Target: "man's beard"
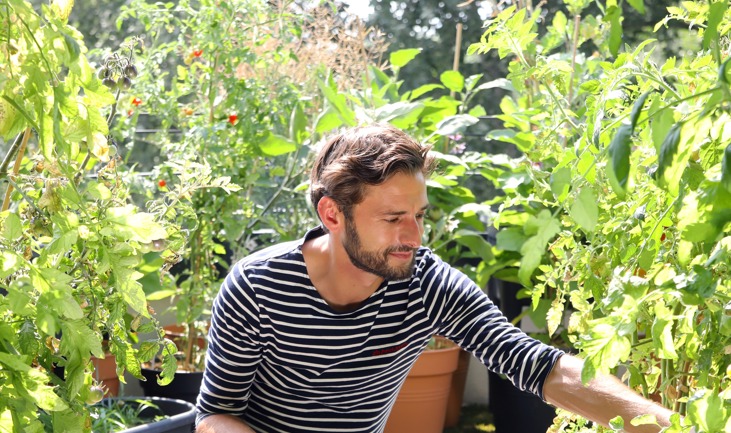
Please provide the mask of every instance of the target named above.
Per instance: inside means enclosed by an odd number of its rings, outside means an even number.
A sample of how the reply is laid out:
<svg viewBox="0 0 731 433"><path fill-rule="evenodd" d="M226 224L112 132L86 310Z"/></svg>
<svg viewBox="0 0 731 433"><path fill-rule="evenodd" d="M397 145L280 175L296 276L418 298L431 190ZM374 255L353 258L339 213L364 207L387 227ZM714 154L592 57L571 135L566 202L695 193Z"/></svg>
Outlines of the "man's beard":
<svg viewBox="0 0 731 433"><path fill-rule="evenodd" d="M346 219L346 236L343 242L343 246L351 261L356 267L364 271L371 273L387 280L399 280L406 279L412 276L415 261L416 249L404 246L389 247L381 251L367 251L363 249L361 241L354 224L349 220ZM410 263L401 267L393 267L388 262L389 254L394 252L413 252L412 259Z"/></svg>

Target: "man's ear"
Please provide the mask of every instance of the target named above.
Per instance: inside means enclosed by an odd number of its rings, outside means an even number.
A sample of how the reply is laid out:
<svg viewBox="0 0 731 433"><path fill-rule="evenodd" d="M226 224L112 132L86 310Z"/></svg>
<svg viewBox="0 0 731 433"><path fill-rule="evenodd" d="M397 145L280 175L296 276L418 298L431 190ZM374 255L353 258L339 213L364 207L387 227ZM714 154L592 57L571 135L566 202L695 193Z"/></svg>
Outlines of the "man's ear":
<svg viewBox="0 0 731 433"><path fill-rule="evenodd" d="M323 225L326 228L331 232L336 231L344 224L342 217L343 215L338 206L330 197L323 196L318 203L317 210Z"/></svg>

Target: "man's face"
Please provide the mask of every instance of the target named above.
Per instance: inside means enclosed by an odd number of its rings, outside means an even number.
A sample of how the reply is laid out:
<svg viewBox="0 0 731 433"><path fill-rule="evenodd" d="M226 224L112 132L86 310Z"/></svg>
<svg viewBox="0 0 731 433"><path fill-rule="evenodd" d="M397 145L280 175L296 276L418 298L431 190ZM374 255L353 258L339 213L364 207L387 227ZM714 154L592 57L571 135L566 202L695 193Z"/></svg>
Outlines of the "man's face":
<svg viewBox="0 0 731 433"><path fill-rule="evenodd" d="M352 217L345 220L345 231L342 244L351 262L360 269L388 280L397 280L409 278L412 274L415 261L415 252L421 244L421 237L423 233L423 220L427 205L426 187L423 175L397 174L379 186L368 187L364 201L353 208Z"/></svg>

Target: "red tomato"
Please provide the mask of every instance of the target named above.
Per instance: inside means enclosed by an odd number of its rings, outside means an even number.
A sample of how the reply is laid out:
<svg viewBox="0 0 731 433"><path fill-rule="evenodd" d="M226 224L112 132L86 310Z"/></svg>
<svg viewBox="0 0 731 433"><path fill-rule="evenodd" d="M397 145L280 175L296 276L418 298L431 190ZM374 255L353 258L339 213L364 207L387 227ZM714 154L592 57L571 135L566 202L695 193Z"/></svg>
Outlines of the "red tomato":
<svg viewBox="0 0 731 433"><path fill-rule="evenodd" d="M193 51L193 56L197 58L202 56L203 51L202 49L198 49Z"/></svg>
<svg viewBox="0 0 731 433"><path fill-rule="evenodd" d="M164 179L160 179L158 182L158 186L161 188L165 188L166 186L166 181Z"/></svg>
<svg viewBox="0 0 731 433"><path fill-rule="evenodd" d="M137 106L141 105L142 101L140 98L136 97L131 101L132 105Z"/></svg>
<svg viewBox="0 0 731 433"><path fill-rule="evenodd" d="M238 116L235 114L230 114L228 118L228 122L232 125L233 125L237 122Z"/></svg>

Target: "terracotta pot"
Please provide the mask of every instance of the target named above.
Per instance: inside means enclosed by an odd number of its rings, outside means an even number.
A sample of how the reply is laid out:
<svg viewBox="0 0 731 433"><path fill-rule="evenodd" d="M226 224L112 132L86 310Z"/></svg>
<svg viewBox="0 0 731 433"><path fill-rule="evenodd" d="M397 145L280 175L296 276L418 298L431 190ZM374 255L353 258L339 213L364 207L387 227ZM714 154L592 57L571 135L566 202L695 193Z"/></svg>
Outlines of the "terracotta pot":
<svg viewBox="0 0 731 433"><path fill-rule="evenodd" d="M406 433L410 432L429 433L442 433L446 416L447 404L449 397L453 374L458 367L459 347L453 344L446 349L426 350L420 355L410 371L405 382L400 391L386 423L384 433Z"/></svg>
<svg viewBox="0 0 731 433"><path fill-rule="evenodd" d="M167 325L163 327L165 333L165 337L171 340L181 352L186 348L183 347L187 337L187 334L184 326L176 324L171 325ZM195 345L200 349L206 349L206 340L205 336L200 335L196 337Z"/></svg>
<svg viewBox="0 0 731 433"><path fill-rule="evenodd" d="M116 371L116 359L114 355L107 353L104 358L100 358L92 357L92 362L95 369L94 374L94 378L103 384L106 390L105 397L115 397L119 395L120 381Z"/></svg>
<svg viewBox="0 0 731 433"><path fill-rule="evenodd" d="M463 350L459 350L458 365L456 370L453 375L447 407L446 416L444 426L446 428L457 426L459 422L463 400L471 354Z"/></svg>

